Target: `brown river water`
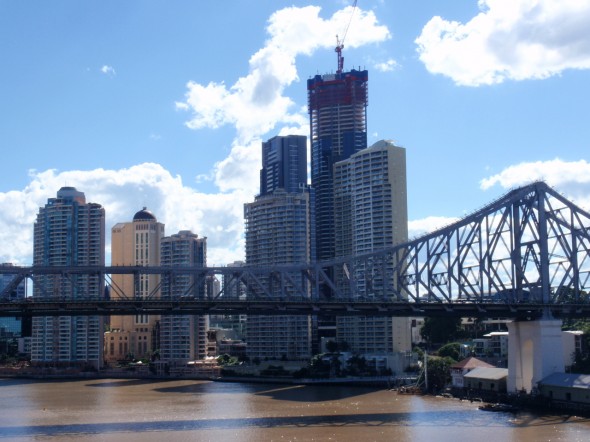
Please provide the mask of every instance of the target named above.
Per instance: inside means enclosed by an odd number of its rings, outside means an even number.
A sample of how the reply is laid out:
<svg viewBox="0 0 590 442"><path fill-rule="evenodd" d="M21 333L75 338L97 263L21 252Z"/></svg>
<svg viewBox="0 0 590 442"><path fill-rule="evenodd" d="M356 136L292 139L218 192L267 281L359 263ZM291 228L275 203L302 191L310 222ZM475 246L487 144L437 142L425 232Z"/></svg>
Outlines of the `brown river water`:
<svg viewBox="0 0 590 442"><path fill-rule="evenodd" d="M399 395L394 391L356 387L231 383L183 380L165 381L139 380L88 380L52 381L0 379L0 441L166 441L351 441L358 442L381 441L427 441L432 442L459 441L590 441L590 419L571 416L539 415L523 411L514 414L480 411L477 403L433 397Z"/></svg>

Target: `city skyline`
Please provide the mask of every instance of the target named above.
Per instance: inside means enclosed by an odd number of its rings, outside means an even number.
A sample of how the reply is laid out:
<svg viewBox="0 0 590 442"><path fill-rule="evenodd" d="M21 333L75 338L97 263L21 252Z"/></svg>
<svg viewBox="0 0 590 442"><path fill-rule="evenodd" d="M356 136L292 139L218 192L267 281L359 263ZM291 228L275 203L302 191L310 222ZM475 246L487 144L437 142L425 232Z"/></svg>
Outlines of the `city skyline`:
<svg viewBox="0 0 590 442"><path fill-rule="evenodd" d="M305 79L336 71L335 39L351 20L343 51L344 69L367 68L370 78L368 117L369 145L380 139L392 139L407 149L410 234L434 227L431 217L439 217L442 224L477 209L512 187L542 178L584 208L590 208L590 166L587 160L589 132L584 104L588 99L589 36L590 6L567 2L538 1L536 16L516 0L503 8L499 2L487 0L480 11L475 0L443 5L433 1L421 2L420 6L361 0L353 15L348 2L333 1L314 7L308 2L264 2L231 6L172 4L165 7L151 2L84 6L69 2L56 5L4 3L0 7L0 54L8 67L0 75L1 132L4 158L0 183L0 258L0 262L32 263L33 218L40 207L63 186L73 186L86 193L87 200L105 207L107 231L145 205L172 231L190 230L209 239L209 263L222 265L243 257L243 203L252 200L259 182L260 141L289 133L308 135ZM554 8L549 15L543 13L551 2ZM248 33L241 31L248 20Z"/></svg>

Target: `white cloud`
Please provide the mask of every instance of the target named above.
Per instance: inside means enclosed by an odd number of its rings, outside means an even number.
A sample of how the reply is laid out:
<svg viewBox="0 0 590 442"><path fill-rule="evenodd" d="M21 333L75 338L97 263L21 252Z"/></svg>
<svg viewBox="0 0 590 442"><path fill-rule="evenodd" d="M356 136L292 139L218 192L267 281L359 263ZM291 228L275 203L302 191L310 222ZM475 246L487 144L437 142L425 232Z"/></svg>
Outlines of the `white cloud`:
<svg viewBox="0 0 590 442"><path fill-rule="evenodd" d="M295 60L298 55L310 55L315 51L325 49L333 50L336 44L335 35L344 31L351 17L352 7L347 7L338 11L327 20L320 17L321 8L316 6L288 7L273 13L268 21L267 32L269 36L264 46L250 57L248 74L240 78L231 86L212 81L205 85L190 81L183 101L176 103L177 109L191 112L191 118L186 124L190 129L215 128L228 124L235 126L236 134L229 156L215 165L215 182L222 191L247 188L254 194L257 190L260 165L260 142L266 134L286 134L287 127L291 134L308 134L308 119L305 109L300 108L294 109L294 102L284 94L286 87L299 80ZM357 9L352 17L353 21L346 39L346 47L357 47L391 38L386 26L379 25L373 12Z"/></svg>
<svg viewBox="0 0 590 442"><path fill-rule="evenodd" d="M518 187L540 180L544 181L581 207L587 210L590 208L590 164L585 160L568 162L557 158L549 161L526 162L507 167L499 173L484 179L480 182L480 186L484 191L496 185L507 189Z"/></svg>
<svg viewBox="0 0 590 442"><path fill-rule="evenodd" d="M375 63L374 66L376 70L383 72L389 72L394 70L398 68L398 63L393 59L388 59L387 61L383 62Z"/></svg>
<svg viewBox="0 0 590 442"><path fill-rule="evenodd" d="M229 155L214 165L211 175L199 175L195 180L213 179L220 192L208 194L198 192L157 164L145 163L118 170L63 171L31 171L31 181L25 189L0 194L0 262L12 262L25 265L32 263L33 226L38 209L64 185L73 186L85 193L87 201L101 204L105 208L107 232L107 254L110 249L110 230L115 223L131 221L135 212L146 206L165 224L167 235L186 229L208 238L208 265L221 265L244 258L243 219L243 203L250 202L259 189L260 145L262 140L278 134L309 134L306 107L297 107L285 93L286 87L299 80L294 59L300 55L311 55L314 51L327 49L331 54L336 43L335 36L345 28L350 18L350 7L340 10L328 19L320 18L320 7L309 6L302 8L285 8L273 14L267 22L268 41L250 58L248 74L237 79L233 85L212 81L205 85L189 81L184 101L176 103L177 108L191 113L186 125L191 129L216 128L226 125L234 125L236 132ZM373 12L356 9L346 42L347 47L357 47L391 38L388 29L378 23ZM113 67L104 64L100 72L112 76L116 74ZM158 134L151 134L149 139L158 140Z"/></svg>
<svg viewBox="0 0 590 442"><path fill-rule="evenodd" d="M115 76L116 74L115 70L112 66L104 65L100 69L102 73L109 76Z"/></svg>
<svg viewBox="0 0 590 442"><path fill-rule="evenodd" d="M58 189L65 185L72 186L85 193L87 202L93 202L103 205L106 215L107 250L110 250L110 230L116 223L131 221L135 212L146 206L166 227L166 234L176 233L180 230L191 230L201 236L208 237L208 264L213 265L223 265L238 259L243 259L243 202L251 196L237 190L231 193L212 195L200 193L184 185L180 177L172 175L159 164L145 163L118 170L103 170L57 172L53 169L41 172L31 171L31 183L24 190L0 193L0 240L4 246L0 251L0 262L11 262L27 265L32 263L32 242L34 221L40 207L45 205L48 198L55 197Z"/></svg>
<svg viewBox="0 0 590 442"><path fill-rule="evenodd" d="M422 219L410 221L408 223L408 230L410 239L418 237L449 225L459 220L459 218L451 217L441 217L431 216Z"/></svg>
<svg viewBox="0 0 590 442"><path fill-rule="evenodd" d="M500 83L507 79L517 80L546 78L558 74L567 69L590 69L590 2L583 0L479 0L480 13L466 23L445 20L439 16L433 17L424 27L421 34L416 40L420 59L431 73L440 74L451 77L457 85L474 86Z"/></svg>

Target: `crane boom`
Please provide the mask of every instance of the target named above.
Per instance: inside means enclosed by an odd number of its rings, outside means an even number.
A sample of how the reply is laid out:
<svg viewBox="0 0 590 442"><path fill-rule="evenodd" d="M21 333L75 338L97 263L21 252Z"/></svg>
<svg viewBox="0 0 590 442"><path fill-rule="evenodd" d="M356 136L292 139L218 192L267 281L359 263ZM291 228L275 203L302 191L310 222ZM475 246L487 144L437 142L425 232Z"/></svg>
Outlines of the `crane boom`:
<svg viewBox="0 0 590 442"><path fill-rule="evenodd" d="M341 41L336 35L337 43L335 50L337 54L337 59L338 67L336 72L339 74L343 72L343 67L344 59L342 55L342 50L344 46L344 41L346 37L349 28L355 11L356 10L357 0L354 0L352 7L352 11L349 20Z"/></svg>

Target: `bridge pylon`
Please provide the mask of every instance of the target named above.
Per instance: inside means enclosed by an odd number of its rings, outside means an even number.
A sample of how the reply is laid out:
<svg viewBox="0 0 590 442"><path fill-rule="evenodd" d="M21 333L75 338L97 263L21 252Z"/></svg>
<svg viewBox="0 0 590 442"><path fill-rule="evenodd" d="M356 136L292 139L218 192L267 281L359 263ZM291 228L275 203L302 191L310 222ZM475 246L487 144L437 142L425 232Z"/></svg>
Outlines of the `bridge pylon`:
<svg viewBox="0 0 590 442"><path fill-rule="evenodd" d="M564 360L562 334L561 328L562 320L547 317L534 320L514 321L508 324L508 370L507 389L508 393L514 393L522 391L529 393L534 389L539 381L555 372L564 372L565 367Z"/></svg>

